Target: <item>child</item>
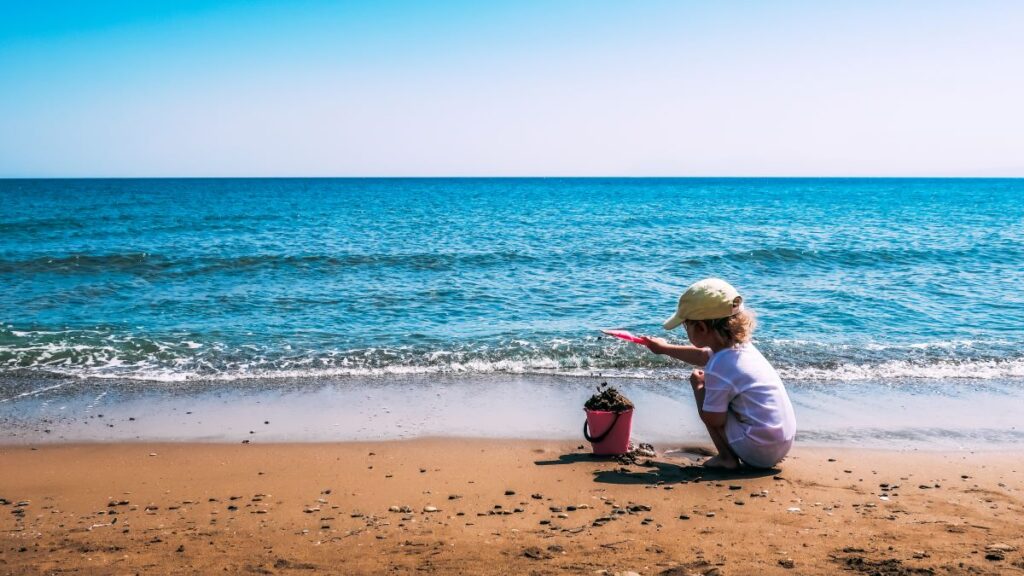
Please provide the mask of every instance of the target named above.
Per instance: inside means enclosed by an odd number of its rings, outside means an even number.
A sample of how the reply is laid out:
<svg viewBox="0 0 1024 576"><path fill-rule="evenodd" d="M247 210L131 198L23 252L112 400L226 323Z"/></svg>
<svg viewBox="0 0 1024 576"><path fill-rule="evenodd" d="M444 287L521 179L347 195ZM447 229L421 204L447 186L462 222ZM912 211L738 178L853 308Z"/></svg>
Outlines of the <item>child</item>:
<svg viewBox="0 0 1024 576"><path fill-rule="evenodd" d="M644 337L644 344L654 353L667 355L697 366L705 366L705 370L695 369L690 377L698 411L719 454L706 461L704 466L737 469L741 461L752 467L770 468L782 460L791 447L795 433L794 411L782 381L774 369L750 341L755 325L753 313L742 306L742 298L732 286L720 279L708 278L691 285L680 298L675 315L663 325L667 331L683 325L693 346L672 345L660 338Z"/></svg>

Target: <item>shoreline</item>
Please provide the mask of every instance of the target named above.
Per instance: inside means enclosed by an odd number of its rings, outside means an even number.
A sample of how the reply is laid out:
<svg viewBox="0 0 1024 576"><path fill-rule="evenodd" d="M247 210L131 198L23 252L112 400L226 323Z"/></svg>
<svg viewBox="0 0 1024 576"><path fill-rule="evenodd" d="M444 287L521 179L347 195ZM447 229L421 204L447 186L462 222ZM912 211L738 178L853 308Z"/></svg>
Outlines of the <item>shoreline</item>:
<svg viewBox="0 0 1024 576"><path fill-rule="evenodd" d="M317 442L399 440L422 437L555 438L581 438L584 402L592 393L594 381L521 375L492 375L349 380L252 382L243 387L142 387L126 382L86 382L72 388L27 387L32 394L0 402L0 443L101 442ZM991 382L982 387L948 386L936 383L886 388L885 383L792 384L789 391L797 413L799 443L824 447L851 445L871 449L895 446L928 450L1016 450L1024 448L1024 386ZM656 444L703 441L707 434L695 410L691 392L675 381L613 382L637 405L632 434L635 441Z"/></svg>
<svg viewBox="0 0 1024 576"><path fill-rule="evenodd" d="M81 573L306 573L529 573L748 574L833 574L837 572L903 574L1024 572L1024 464L1008 454L868 450L854 447L796 447L778 469L747 474L706 471L676 452L631 464L593 457L577 441L420 438L400 441L305 443L98 443L0 447L0 574L40 574L71 570Z"/></svg>

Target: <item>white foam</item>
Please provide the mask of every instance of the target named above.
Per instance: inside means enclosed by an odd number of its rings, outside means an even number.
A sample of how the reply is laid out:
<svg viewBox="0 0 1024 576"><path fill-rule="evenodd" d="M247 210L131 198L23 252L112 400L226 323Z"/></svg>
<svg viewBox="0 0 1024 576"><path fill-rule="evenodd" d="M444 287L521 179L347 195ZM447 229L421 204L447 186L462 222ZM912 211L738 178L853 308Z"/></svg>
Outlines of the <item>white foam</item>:
<svg viewBox="0 0 1024 576"><path fill-rule="evenodd" d="M0 400L0 403L6 403L6 402L20 398L33 396L52 390L60 388L64 385L62 384L58 384L50 386L31 391L16 395L12 397Z"/></svg>
<svg viewBox="0 0 1024 576"><path fill-rule="evenodd" d="M907 361L891 361L874 364L845 364L830 368L808 367L794 367L779 370L780 376L787 380L835 380L842 381L900 379L985 379L1018 378L1024 377L1024 360L1013 360L955 361L938 361L924 365Z"/></svg>
<svg viewBox="0 0 1024 576"><path fill-rule="evenodd" d="M616 343L595 347L592 342L576 343L562 338L540 343L519 342L510 350L508 342L495 345L427 351L410 348L374 348L339 350L296 350L282 359L279 352L247 344L238 348L256 352L243 361L226 361L230 348L219 342L201 344L187 339L173 343L156 342L160 357L128 352L105 340L103 345L88 345L77 342L56 342L0 347L0 354L7 358L0 365L9 370L33 370L79 378L121 379L171 383L198 380L225 381L261 379L344 377L385 377L391 375L450 374L464 375L504 373L639 379L672 380L685 376L690 367ZM783 380L842 381L900 379L979 379L1024 378L1024 358L974 360L954 358L974 354L978 346L992 346L992 342L956 341L893 345L888 349L905 349L965 347L969 350L923 356L914 352L897 355L910 357L873 363L854 360L835 365L805 365L789 366L776 362ZM785 348L794 345L813 349L814 343L780 339L766 344L766 355L786 358ZM865 346L844 345L822 345L813 355L828 358L827 350L865 350ZM851 358L851 354L835 354L840 358Z"/></svg>
<svg viewBox="0 0 1024 576"><path fill-rule="evenodd" d="M336 366L314 366L312 359L287 363L283 366L262 366L258 364L243 364L218 372L201 371L191 367L156 366L143 364L127 365L116 359L86 367L50 364L47 371L78 378L121 379L160 382L211 381L229 381L253 379L284 379L342 377L375 377L444 374L465 375L479 374L556 375L570 377L595 377L633 379L673 380L681 378L690 369L683 364L670 368L607 368L552 359L539 358L528 360L473 361L422 365L353 366L347 359ZM828 368L814 367L794 367L778 369L784 381L850 381L900 379L949 380L970 379L979 380L1024 378L1024 360L948 362L920 365L905 361L893 361L870 365L848 364Z"/></svg>

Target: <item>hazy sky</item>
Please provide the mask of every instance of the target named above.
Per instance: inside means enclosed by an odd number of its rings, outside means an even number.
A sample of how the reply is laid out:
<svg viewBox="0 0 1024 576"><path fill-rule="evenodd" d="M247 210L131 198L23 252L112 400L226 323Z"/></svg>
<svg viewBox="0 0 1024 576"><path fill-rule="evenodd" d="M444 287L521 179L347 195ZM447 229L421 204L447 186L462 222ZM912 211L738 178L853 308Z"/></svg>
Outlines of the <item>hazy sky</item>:
<svg viewBox="0 0 1024 576"><path fill-rule="evenodd" d="M525 1L209 2L180 0L165 2L16 2L0 0L0 176L286 176L603 175L642 176L851 175L1024 176L1024 1L773 1L637 2Z"/></svg>

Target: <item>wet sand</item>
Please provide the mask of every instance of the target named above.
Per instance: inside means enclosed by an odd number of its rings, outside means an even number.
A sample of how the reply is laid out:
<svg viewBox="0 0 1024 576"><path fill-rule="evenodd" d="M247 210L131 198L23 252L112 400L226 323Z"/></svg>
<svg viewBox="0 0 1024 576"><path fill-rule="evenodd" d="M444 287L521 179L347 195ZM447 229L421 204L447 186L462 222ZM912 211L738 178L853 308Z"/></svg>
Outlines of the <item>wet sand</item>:
<svg viewBox="0 0 1024 576"><path fill-rule="evenodd" d="M599 379L511 374L471 375L415 375L380 379L203 381L158 385L129 381L97 381L7 380L2 387L10 388L0 400L0 444L91 442L239 442L247 438L259 443L375 441L447 436L505 438L582 439L583 404L594 392ZM1024 388L1017 382L935 380L914 382L786 382L798 415L801 444L887 449L892 448L1024 450ZM677 379L610 381L638 406L631 435L636 441L659 443L702 441L707 433L696 411L688 381Z"/></svg>
<svg viewBox="0 0 1024 576"><path fill-rule="evenodd" d="M1020 452L929 452L800 447L775 471L744 474L707 472L676 452L631 464L593 458L575 442L535 440L421 439L400 441L316 444L103 443L0 446L0 574L230 574L380 573L559 574L901 574L1024 574L1024 458Z"/></svg>

